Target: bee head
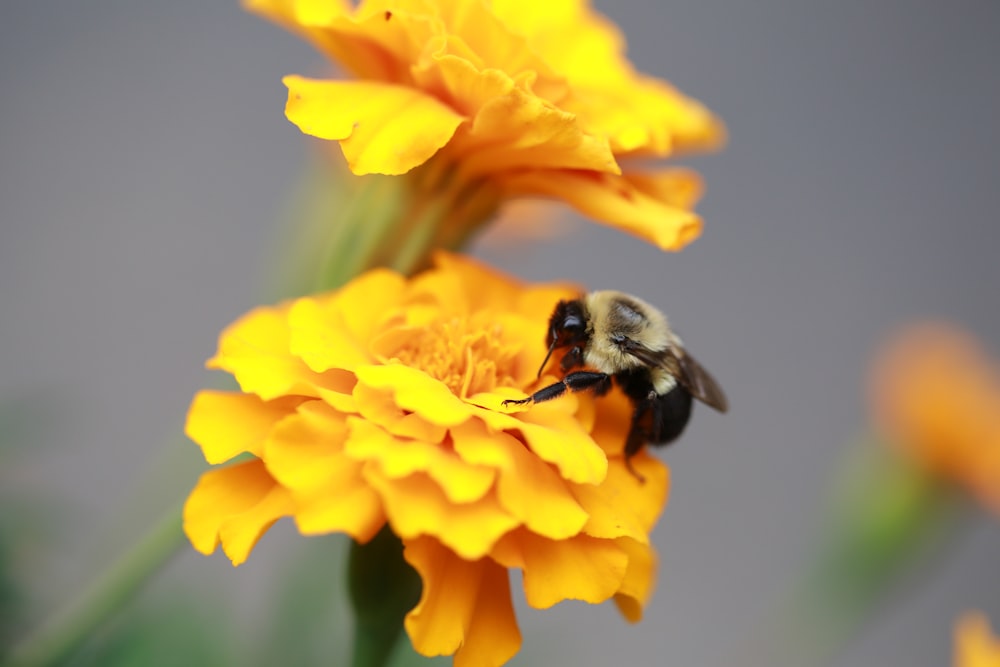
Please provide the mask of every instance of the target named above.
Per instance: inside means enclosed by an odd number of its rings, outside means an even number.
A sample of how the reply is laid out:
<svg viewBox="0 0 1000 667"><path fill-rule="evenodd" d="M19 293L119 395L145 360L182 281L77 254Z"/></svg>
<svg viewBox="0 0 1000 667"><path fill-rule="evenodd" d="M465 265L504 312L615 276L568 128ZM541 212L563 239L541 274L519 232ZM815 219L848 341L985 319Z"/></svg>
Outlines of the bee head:
<svg viewBox="0 0 1000 667"><path fill-rule="evenodd" d="M578 299L571 301L560 301L550 317L546 343L548 348L548 352L538 371L539 378L554 349L585 344L588 338L586 316L582 301Z"/></svg>

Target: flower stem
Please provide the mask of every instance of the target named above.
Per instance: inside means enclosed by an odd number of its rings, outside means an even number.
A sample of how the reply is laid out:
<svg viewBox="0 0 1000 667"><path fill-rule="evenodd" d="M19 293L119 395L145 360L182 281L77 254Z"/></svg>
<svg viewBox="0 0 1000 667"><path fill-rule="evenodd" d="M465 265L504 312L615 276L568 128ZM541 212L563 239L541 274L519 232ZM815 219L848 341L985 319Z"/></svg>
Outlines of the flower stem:
<svg viewBox="0 0 1000 667"><path fill-rule="evenodd" d="M352 543L348 568L349 591L356 618L352 667L382 667L387 664L403 631L403 621L406 614L418 603L421 587L419 575L403 558L403 546L399 538L386 525L371 541L363 545Z"/></svg>
<svg viewBox="0 0 1000 667"><path fill-rule="evenodd" d="M117 560L76 598L47 620L37 631L15 646L4 662L3 667L20 667L54 665L68 657L103 624L122 611L124 604L133 598L150 579L153 574L162 568L185 543L182 525L180 506L174 506L126 553Z"/></svg>

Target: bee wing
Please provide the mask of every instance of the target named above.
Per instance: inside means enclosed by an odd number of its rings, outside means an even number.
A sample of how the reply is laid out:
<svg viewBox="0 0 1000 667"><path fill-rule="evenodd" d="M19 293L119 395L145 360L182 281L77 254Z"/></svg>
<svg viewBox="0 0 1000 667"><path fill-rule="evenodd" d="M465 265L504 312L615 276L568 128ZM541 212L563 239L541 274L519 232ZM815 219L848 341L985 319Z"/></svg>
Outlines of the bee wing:
<svg viewBox="0 0 1000 667"><path fill-rule="evenodd" d="M723 413L728 410L728 401L722 389L710 373L679 345L675 345L663 350L653 350L631 339L625 339L623 347L625 351L649 367L661 367L667 369L692 396Z"/></svg>
<svg viewBox="0 0 1000 667"><path fill-rule="evenodd" d="M715 379L689 354L685 350L671 349L671 355L676 361L678 372L677 378L681 385L690 392L692 396L723 413L728 410L728 401L723 391Z"/></svg>

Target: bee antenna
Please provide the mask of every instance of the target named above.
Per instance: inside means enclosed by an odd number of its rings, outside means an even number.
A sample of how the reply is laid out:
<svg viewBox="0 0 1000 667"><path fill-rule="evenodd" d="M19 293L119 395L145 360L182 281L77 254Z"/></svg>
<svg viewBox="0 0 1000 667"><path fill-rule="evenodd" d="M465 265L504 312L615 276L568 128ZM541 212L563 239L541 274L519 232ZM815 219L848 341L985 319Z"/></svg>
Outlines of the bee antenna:
<svg viewBox="0 0 1000 667"><path fill-rule="evenodd" d="M541 374L544 369L554 350L556 346L556 340L553 340L553 342L550 346L546 355L546 356L538 370L537 378L540 378Z"/></svg>

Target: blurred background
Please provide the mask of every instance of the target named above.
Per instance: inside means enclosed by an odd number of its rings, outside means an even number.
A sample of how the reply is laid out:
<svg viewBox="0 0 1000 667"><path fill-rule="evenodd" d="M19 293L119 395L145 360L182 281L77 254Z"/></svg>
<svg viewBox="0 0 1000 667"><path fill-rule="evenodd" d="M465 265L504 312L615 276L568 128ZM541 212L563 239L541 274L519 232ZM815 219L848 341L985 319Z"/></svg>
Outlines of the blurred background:
<svg viewBox="0 0 1000 667"><path fill-rule="evenodd" d="M516 245L490 235L476 243L475 254L527 280L564 280L631 292L663 307L695 356L720 379L734 407L725 417L700 408L680 445L659 452L673 470L671 500L654 535L661 557L659 587L642 624L630 627L609 605L566 604L539 613L516 601L525 644L513 664L728 665L743 636L775 604L811 551L848 444L866 433L865 377L874 349L888 333L915 319L946 318L970 329L1000 356L1000 124L1000 2L904 0L822 2L702 0L596 0L628 36L630 56L638 69L667 79L723 116L732 139L722 154L683 160L706 177L705 234L681 254L670 254L562 211L562 237ZM2 636L14 637L80 587L191 488L204 466L196 447L179 436L190 396L216 378L201 368L223 326L272 295L284 218L312 159L313 145L283 118L285 73L325 74L326 64L304 42L241 10L236 2L49 1L6 0L0 8L0 503L7 576ZM246 564L235 570L219 552L209 559L185 549L128 612L145 630L92 649L147 664L182 645L199 646L202 664L298 664L294 656L268 654L270 636L298 637L301 664L316 650L334 665L345 648L339 539L298 537L288 521L267 534ZM958 543L908 582L839 659L839 665L949 666L953 620L966 609L981 608L1000 626L1000 520L981 511L970 519Z"/></svg>

